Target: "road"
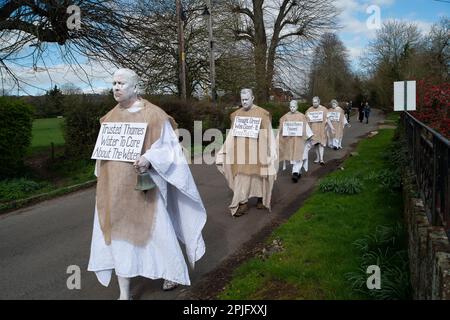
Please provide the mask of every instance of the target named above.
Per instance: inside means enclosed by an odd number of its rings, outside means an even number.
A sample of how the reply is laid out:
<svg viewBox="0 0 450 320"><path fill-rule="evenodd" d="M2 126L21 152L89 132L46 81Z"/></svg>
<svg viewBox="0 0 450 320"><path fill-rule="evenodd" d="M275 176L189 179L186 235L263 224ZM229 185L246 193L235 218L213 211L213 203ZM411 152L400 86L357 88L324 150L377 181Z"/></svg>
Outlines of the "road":
<svg viewBox="0 0 450 320"><path fill-rule="evenodd" d="M119 292L117 281L114 276L108 288L103 287L97 280L94 273L87 271L91 240L95 194L95 187L41 203L30 207L0 216L0 299L117 299ZM227 187L224 179L215 166L201 165L192 165L191 169L203 200L209 217L203 233L206 245L206 254L197 264L195 270L191 272L191 281L194 286L202 277L216 268L261 229L270 224L273 219L305 192L313 187L318 180L320 167L312 162L314 156L312 151L310 157L310 170L297 184L293 184L290 179L289 170L281 173L275 184L272 199L272 213L252 207L249 213L239 218L234 218L229 214L228 207L233 194ZM351 120L352 127L347 129L343 144L344 149L337 151L326 149L325 154L325 162L343 158L350 152L350 148L366 134L378 128L377 122L383 119L380 111L373 110L369 124L360 124L354 116ZM182 287L170 292L161 291L162 280L152 280L139 277L132 280L131 285L132 296L136 299L174 299L190 288ZM80 266L81 272L81 290L68 290L66 283L68 277L67 268L72 265Z"/></svg>

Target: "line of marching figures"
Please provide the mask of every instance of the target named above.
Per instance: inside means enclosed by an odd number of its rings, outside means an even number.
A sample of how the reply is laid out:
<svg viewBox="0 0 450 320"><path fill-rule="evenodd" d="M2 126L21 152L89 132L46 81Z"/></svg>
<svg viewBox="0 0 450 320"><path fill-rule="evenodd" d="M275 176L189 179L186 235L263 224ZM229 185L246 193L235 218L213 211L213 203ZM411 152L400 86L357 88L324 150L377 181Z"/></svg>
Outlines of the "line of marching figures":
<svg viewBox="0 0 450 320"><path fill-rule="evenodd" d="M207 220L207 214L175 130L177 126L174 119L157 106L138 96L139 76L131 69L119 69L113 74L113 95L118 104L100 119L100 123L143 123L148 126L143 145L144 153L133 164L121 161L97 159L95 170L97 184L91 249L88 270L94 272L102 285L109 286L113 271L117 274L121 300L130 299L130 279L139 276L152 279L164 279L163 290L171 290L180 285L190 285L189 272L180 243L184 244L186 256L191 267L205 254L206 248L202 233ZM294 167L293 180L297 182L302 170L308 170L308 151L315 148L318 163L323 164L325 146L330 145L337 149L341 147L343 130L347 123L342 110L334 100L330 109L321 106L319 97L314 98L312 107L304 114L298 112L297 103L292 101L289 112L281 118L277 137L272 129L270 113L254 104L254 96L252 90L244 88L241 92L241 107L230 115L232 127L228 132L225 142L216 154L216 165L227 181L234 194L230 209L232 216L240 216L248 210L248 198L258 197L258 208L270 210L271 195L280 162L290 161Z"/></svg>
<svg viewBox="0 0 450 320"><path fill-rule="evenodd" d="M319 96L312 99L312 105L304 114L298 111L298 103L294 100L290 102L289 111L280 120L278 132L276 136L272 129L270 112L254 104L254 96L251 89L242 89L241 94L241 108L230 115L232 127L222 147L216 157L216 165L227 181L229 187L233 192L233 198L229 208L233 217L238 217L248 212L248 199L257 197L257 208L271 210L271 197L274 183L276 179L280 163L284 164L282 169L286 171L286 163L289 162L292 166L292 181L297 184L303 172L308 172L309 156L310 150L314 150L316 156L314 162L324 166L324 153L326 147L336 150L341 149L345 128L350 126L345 110L341 108L336 100L331 101L331 108L322 107Z"/></svg>

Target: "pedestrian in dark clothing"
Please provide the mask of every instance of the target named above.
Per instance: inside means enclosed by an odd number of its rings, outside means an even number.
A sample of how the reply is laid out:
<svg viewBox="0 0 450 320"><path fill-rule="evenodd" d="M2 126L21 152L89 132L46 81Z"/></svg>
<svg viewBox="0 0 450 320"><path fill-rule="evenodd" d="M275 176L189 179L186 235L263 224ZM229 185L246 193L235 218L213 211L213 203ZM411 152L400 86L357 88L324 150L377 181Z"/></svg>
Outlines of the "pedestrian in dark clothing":
<svg viewBox="0 0 450 320"><path fill-rule="evenodd" d="M360 105L358 108L359 116L358 118L361 123L363 122L364 116L364 106L362 101Z"/></svg>
<svg viewBox="0 0 450 320"><path fill-rule="evenodd" d="M345 109L345 113L347 118L347 122L350 123L350 119L352 108L352 101L351 101L349 102L348 102L346 107Z"/></svg>
<svg viewBox="0 0 450 320"><path fill-rule="evenodd" d="M369 121L369 117L371 112L371 108L368 103L367 101L364 107L364 116L366 119L366 123L367 125Z"/></svg>

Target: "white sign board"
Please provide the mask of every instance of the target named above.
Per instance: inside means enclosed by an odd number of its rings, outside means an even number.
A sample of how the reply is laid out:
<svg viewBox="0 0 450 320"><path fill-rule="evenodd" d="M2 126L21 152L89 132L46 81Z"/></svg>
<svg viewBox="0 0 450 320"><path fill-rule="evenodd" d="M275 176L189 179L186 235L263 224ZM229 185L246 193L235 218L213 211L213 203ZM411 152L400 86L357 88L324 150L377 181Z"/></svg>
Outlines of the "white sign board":
<svg viewBox="0 0 450 320"><path fill-rule="evenodd" d="M283 136L290 136L299 137L303 136L303 122L299 121L287 121L283 123Z"/></svg>
<svg viewBox="0 0 450 320"><path fill-rule="evenodd" d="M233 127L233 136L238 137L245 137L257 139L258 138L262 119L257 117L246 117L236 116L235 119Z"/></svg>
<svg viewBox="0 0 450 320"><path fill-rule="evenodd" d="M339 122L340 120L341 113L340 112L332 111L333 112L328 112L328 115L331 121L334 122Z"/></svg>
<svg viewBox="0 0 450 320"><path fill-rule="evenodd" d="M394 82L394 111L416 111L416 81L407 81L405 85L405 80L400 82Z"/></svg>
<svg viewBox="0 0 450 320"><path fill-rule="evenodd" d="M310 111L312 112L308 112L308 117L310 122L323 122L323 111Z"/></svg>
<svg viewBox="0 0 450 320"><path fill-rule="evenodd" d="M133 162L138 159L141 155L148 123L130 123L112 122L102 123L94 150L91 159L107 160L129 162Z"/></svg>

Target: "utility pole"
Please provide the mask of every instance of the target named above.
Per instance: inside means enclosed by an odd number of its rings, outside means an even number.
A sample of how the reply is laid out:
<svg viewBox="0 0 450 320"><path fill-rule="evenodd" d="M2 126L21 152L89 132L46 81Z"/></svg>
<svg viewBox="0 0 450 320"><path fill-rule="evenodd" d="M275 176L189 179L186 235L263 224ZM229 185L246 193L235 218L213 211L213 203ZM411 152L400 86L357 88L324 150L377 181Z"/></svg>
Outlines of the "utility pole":
<svg viewBox="0 0 450 320"><path fill-rule="evenodd" d="M216 88L216 81L215 60L215 56L213 32L213 16L212 11L211 0L206 0L207 9L209 13L208 18L209 43L210 47L210 72L211 92L211 96L213 105L216 106L216 95L217 97Z"/></svg>
<svg viewBox="0 0 450 320"><path fill-rule="evenodd" d="M186 84L186 72L185 57L184 24L182 20L182 9L183 11L181 0L176 0L176 7L178 27L178 36L179 58L179 74L180 90L181 90L180 94L182 101L186 101L187 97Z"/></svg>

